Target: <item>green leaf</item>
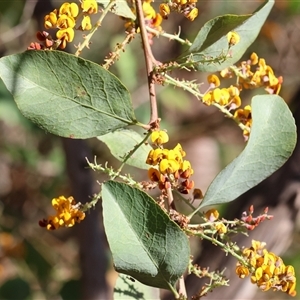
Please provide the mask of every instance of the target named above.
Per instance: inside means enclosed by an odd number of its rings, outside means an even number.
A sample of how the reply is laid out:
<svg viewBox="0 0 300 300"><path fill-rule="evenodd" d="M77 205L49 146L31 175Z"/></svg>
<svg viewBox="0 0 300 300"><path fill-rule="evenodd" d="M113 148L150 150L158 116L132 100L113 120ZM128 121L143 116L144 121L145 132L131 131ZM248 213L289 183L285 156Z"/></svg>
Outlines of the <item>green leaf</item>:
<svg viewBox="0 0 300 300"><path fill-rule="evenodd" d="M136 19L136 15L133 13L126 0L117 0L116 2L110 10L113 13L119 16L130 19L134 20ZM104 7L105 9L110 2L110 0L98 0L96 1Z"/></svg>
<svg viewBox="0 0 300 300"><path fill-rule="evenodd" d="M160 298L159 294L159 289L157 289L144 285L125 275L121 274L120 273L114 288L114 295L113 299L116 300L128 300L132 299L141 300L145 300L149 299L154 300L159 300Z"/></svg>
<svg viewBox="0 0 300 300"><path fill-rule="evenodd" d="M282 166L291 155L296 144L296 129L293 117L287 105L282 98L276 95L263 95L253 97L252 102L252 112L253 124L249 140L243 152L224 169L220 172L208 188L200 207L225 203L232 201L242 194L256 185L269 176Z"/></svg>
<svg viewBox="0 0 300 300"><path fill-rule="evenodd" d="M136 123L129 92L115 76L105 69L94 63L60 51L31 51L4 57L0 59L0 76L7 88L13 96L22 114L42 128L59 136L83 139L98 136L128 125Z"/></svg>
<svg viewBox="0 0 300 300"><path fill-rule="evenodd" d="M210 72L214 72L222 70L236 63L242 56L259 34L260 30L271 10L274 4L274 0L270 0L261 5L252 15L223 15L215 18L207 22L201 29L188 51L191 61L200 62L195 64L196 69L200 71ZM220 62L210 62L212 58L216 58L223 54L226 54L228 50L228 44L227 35L231 30L239 34L241 42L231 47L230 52L231 56Z"/></svg>
<svg viewBox="0 0 300 300"><path fill-rule="evenodd" d="M22 278L16 277L17 278L9 279L5 282L1 282L0 293L0 299L10 300L23 299L31 299L29 298L31 295L31 291L30 286L28 282L23 280Z"/></svg>
<svg viewBox="0 0 300 300"><path fill-rule="evenodd" d="M135 146L139 144L143 139L143 137L135 131L127 129L122 129L107 134L97 138L105 143L108 147L114 157L121 161L123 161L125 157L129 152L133 150ZM149 144L142 144L132 155L126 162L126 164L139 168L144 169L149 169L150 166L146 164L146 160L149 152L153 148Z"/></svg>
<svg viewBox="0 0 300 300"><path fill-rule="evenodd" d="M168 216L152 198L141 190L119 182L110 181L102 185L102 191L104 224L105 230L112 254L115 268L118 272L126 274L136 279L142 283L151 286L164 289L172 289L177 280L184 272L188 266L190 251L187 237L177 224L170 220Z"/></svg>

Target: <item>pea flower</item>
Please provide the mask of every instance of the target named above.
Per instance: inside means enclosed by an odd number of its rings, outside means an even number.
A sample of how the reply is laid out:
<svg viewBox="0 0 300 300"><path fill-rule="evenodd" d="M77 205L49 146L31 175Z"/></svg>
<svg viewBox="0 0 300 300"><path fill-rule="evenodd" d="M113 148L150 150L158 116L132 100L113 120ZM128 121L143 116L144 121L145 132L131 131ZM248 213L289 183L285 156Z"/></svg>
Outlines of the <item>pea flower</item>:
<svg viewBox="0 0 300 300"><path fill-rule="evenodd" d="M296 296L296 280L294 268L290 265L286 266L281 258L265 249L265 243L258 241L252 240L252 246L243 250L242 254L248 263L250 265L245 266L238 262L236 268L236 273L240 278L244 278L251 274L251 282L259 287L262 291L266 291L272 289L275 291L281 291L286 293L292 296Z"/></svg>
<svg viewBox="0 0 300 300"><path fill-rule="evenodd" d="M76 204L76 203L73 197L64 198L64 196L60 196L60 197L52 199L52 206L56 211L56 215L50 216L46 219L41 220L38 224L42 227L46 227L48 231L49 230L53 230L57 229L61 227L71 227L75 225L75 223L80 223L85 217L85 213L80 210L80 203Z"/></svg>

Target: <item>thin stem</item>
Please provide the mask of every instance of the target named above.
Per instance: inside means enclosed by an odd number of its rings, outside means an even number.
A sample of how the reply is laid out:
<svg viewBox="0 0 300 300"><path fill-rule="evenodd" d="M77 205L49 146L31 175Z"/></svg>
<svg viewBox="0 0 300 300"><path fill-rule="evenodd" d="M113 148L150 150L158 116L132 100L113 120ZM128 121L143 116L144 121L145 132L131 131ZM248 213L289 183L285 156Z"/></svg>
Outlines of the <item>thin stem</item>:
<svg viewBox="0 0 300 300"><path fill-rule="evenodd" d="M175 288L169 283L168 284L170 289L173 294L174 294L175 298L175 299L179 299L180 296L179 295Z"/></svg>
<svg viewBox="0 0 300 300"><path fill-rule="evenodd" d="M102 65L103 68L107 70L108 70L111 65L117 60L119 59L120 55L121 52L125 51L125 46L131 42L134 37L134 36L136 33L134 32L132 33L128 33L126 37L123 42L119 44L119 42L116 46L114 50L105 61L105 64Z"/></svg>
<svg viewBox="0 0 300 300"><path fill-rule="evenodd" d="M138 182L137 182L128 175L127 176L119 174L118 172L107 166L107 162L104 167L100 164L97 164L96 160L96 156L94 162L94 163L89 162L88 158L87 160L86 158L89 167L94 171L100 171L106 174L111 178L113 177L115 178L117 177L121 179L125 182L132 186L142 189L142 185ZM99 196L100 198L100 195Z"/></svg>
<svg viewBox="0 0 300 300"><path fill-rule="evenodd" d="M170 211L170 207L171 209L174 205L173 206L174 202L173 204L174 199L173 198L172 190L171 186L166 189L167 193L167 201L165 201L165 204L167 211Z"/></svg>
<svg viewBox="0 0 300 300"><path fill-rule="evenodd" d="M192 230L190 230L186 229L185 231L190 234L195 236L199 236L200 238L205 239L218 246L222 249L227 253L230 253L233 257L237 258L239 262L240 262L244 265L247 266L249 265L247 261L240 255L236 253L233 249L231 249L229 245L225 244L218 240L210 236L209 236L202 232L195 232ZM251 265L250 267L252 268Z"/></svg>
<svg viewBox="0 0 300 300"><path fill-rule="evenodd" d="M99 27L102 25L102 22L104 18L113 6L115 5L116 1L117 0L111 0L103 11L100 17L96 23L90 31L90 33L84 37L84 39L83 43L80 43L78 47L76 53L75 51L75 56L79 56L84 48L89 48L90 41L92 37L98 28Z"/></svg>
<svg viewBox="0 0 300 300"><path fill-rule="evenodd" d="M177 80L167 74L164 74L165 79L166 78L165 82L181 88L191 93L192 94L199 100L205 95L203 94L202 94L195 88L195 84L194 83ZM237 120L234 116L226 107L222 106L217 103L213 102L214 103L210 104L216 107L228 117L234 120L242 130L247 130L249 133L251 129L247 126ZM190 85L193 84L193 86ZM199 207L198 210L200 209Z"/></svg>
<svg viewBox="0 0 300 300"><path fill-rule="evenodd" d="M149 95L150 105L150 110L151 112L149 124L153 124L157 123L158 117L156 94L154 82L153 77L153 63L157 63L152 53L152 51L149 43L148 36L145 24L145 20L142 5L142 0L135 0L136 5L138 22L143 46L146 65L146 69L148 80Z"/></svg>
<svg viewBox="0 0 300 300"><path fill-rule="evenodd" d="M182 39L179 37L180 31L176 34L170 34L163 31L160 31L155 29L148 26L146 26L146 30L150 33L151 33L157 36L162 36L169 39L170 40L174 40L184 45L190 46L193 44L190 41Z"/></svg>
<svg viewBox="0 0 300 300"><path fill-rule="evenodd" d="M168 84L171 84L177 87L179 87L189 92L195 96L199 101L204 95L202 94L194 88L189 85L192 83L187 83L187 82L174 79L174 78L167 74L164 74L165 80L166 78L165 82Z"/></svg>
<svg viewBox="0 0 300 300"><path fill-rule="evenodd" d="M184 296L185 299L187 299L187 293L185 283L184 278L185 277L181 276L178 282L178 292L180 296Z"/></svg>
<svg viewBox="0 0 300 300"><path fill-rule="evenodd" d="M122 169L128 160L139 148L139 147L145 143L151 134L151 131L148 131L145 137L139 144L135 145L133 149L127 154L117 172L117 174L111 179L114 179L117 175L119 173L123 170Z"/></svg>

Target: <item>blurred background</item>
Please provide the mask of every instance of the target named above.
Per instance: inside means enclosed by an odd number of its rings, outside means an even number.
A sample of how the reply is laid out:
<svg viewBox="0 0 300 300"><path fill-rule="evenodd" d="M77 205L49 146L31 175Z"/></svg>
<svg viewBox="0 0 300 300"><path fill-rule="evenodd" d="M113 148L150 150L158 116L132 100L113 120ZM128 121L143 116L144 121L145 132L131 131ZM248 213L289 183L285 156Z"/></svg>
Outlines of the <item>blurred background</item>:
<svg viewBox="0 0 300 300"><path fill-rule="evenodd" d="M22 116L4 85L0 81L0 299L111 299L112 287L117 276L112 269L112 265L102 225L101 206L90 212L82 223L72 228L50 232L38 226L38 221L52 214L51 199L63 195L73 195L77 201L83 202L89 201L92 195L100 190L96 180L103 181L104 177L87 169L85 157L92 159L95 155L99 164L109 160L116 168L118 164L110 155L106 146L96 139L85 140L69 140L54 136L38 128ZM162 119L161 128L167 129L174 147L180 141L195 171L193 178L197 187L205 191L218 172L240 153L245 145L240 129L213 107L207 107L187 93L179 89L158 86L159 115ZM287 264L293 264L299 277L300 259L299 213L300 203L300 151L297 146L295 153L287 164L267 180L226 207L222 207L223 216L238 217L253 203L258 215L265 206L269 206L274 219L261 225L252 235L255 239L267 242L268 250L282 256ZM295 0L277 1L257 40L244 55L245 60L254 51L271 65L277 76L282 75L284 79L281 95L291 107L297 122L300 121L299 105L300 97L300 2ZM0 0L0 56L24 52L31 42L37 41L36 32L43 29L43 17L55 8L59 8L63 1L37 0ZM240 280L234 273L235 261L226 256L214 246L192 240L195 258L200 266L221 269L227 267L226 275L231 279L231 287L227 287L208 295L207 299L289 299L284 293L261 292L246 279ZM133 103L138 120L145 123L149 122L149 110L147 84L141 42L138 35L122 54L120 60L109 70L119 77L132 94ZM192 23L179 14L173 14L161 25L166 32L174 33L181 29L181 37L192 40L205 22L214 17L223 14L250 14L264 1L198 1L199 17ZM89 50L85 49L81 56L100 64L116 44L125 40L124 21L110 13L94 36ZM156 60L165 61L175 58L186 49L176 42L160 37L154 39L153 50ZM174 72L174 76L197 80L206 89L206 73L180 71ZM187 281L187 288L190 295L197 294L203 283L191 276ZM73 54L76 50L74 45L82 41L82 33L78 32L76 39L66 50ZM242 95L243 105L248 104L254 94L261 91L248 91ZM127 168L126 172L136 175L136 179L145 180L146 173ZM240 246L250 246L251 238L238 240ZM170 296L164 293L166 299Z"/></svg>

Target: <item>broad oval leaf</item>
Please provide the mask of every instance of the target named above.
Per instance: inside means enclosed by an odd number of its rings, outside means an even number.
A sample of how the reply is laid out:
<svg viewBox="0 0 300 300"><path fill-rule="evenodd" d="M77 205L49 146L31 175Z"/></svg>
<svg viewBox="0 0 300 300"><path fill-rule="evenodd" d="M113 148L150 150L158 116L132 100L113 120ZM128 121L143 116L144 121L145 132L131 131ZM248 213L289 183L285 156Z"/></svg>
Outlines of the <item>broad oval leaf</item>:
<svg viewBox="0 0 300 300"><path fill-rule="evenodd" d="M158 289L144 285L139 282L134 280L128 276L127 276L123 274L119 274L116 284L114 288L114 295L113 299L116 300L149 300L147 299L155 300L159 300L160 298L160 294L159 289Z"/></svg>
<svg viewBox="0 0 300 300"><path fill-rule="evenodd" d="M31 50L23 53L7 56L0 59L0 77L12 95L23 115L47 131L60 136L83 139L98 136L128 125L136 123L129 92L121 82L111 73L93 62L59 51L35 51Z"/></svg>
<svg viewBox="0 0 300 300"><path fill-rule="evenodd" d="M252 102L252 112L253 124L249 140L243 152L224 169L218 174L209 187L200 206L201 207L225 203L232 201L245 192L256 185L269 176L282 166L291 155L296 145L296 129L294 119L287 105L282 98L276 95L263 95L253 97Z"/></svg>
<svg viewBox="0 0 300 300"><path fill-rule="evenodd" d="M136 279L142 283L151 286L164 289L170 289L184 272L188 265L190 253L188 239L184 232L174 223L154 200L149 195L138 189L123 183L109 181L103 184L102 191L104 224L108 242L112 253L115 268L118 272L126 274Z"/></svg>
<svg viewBox="0 0 300 300"><path fill-rule="evenodd" d="M257 37L261 28L270 12L274 4L274 0L270 0L261 5L252 15L225 15L217 17L209 21L202 27L193 43L188 50L190 61L194 61L196 69L200 71L211 72L219 71L236 63L242 56ZM240 42L232 47L230 51L230 57L228 57L224 60L219 62L212 62L212 58L216 58L228 51L228 44L227 35L231 30L239 34L240 38Z"/></svg>
<svg viewBox="0 0 300 300"><path fill-rule="evenodd" d="M134 20L136 19L136 15L133 13L126 0L117 0L110 10L113 13L119 16L130 19ZM107 7L107 6L110 2L110 0L97 0L97 2L105 8Z"/></svg>
<svg viewBox="0 0 300 300"><path fill-rule="evenodd" d="M133 130L125 129L122 129L115 131L102 136L98 137L98 139L105 143L108 147L112 155L120 161L124 161L124 159L128 154L128 153L134 149L134 147L141 143L144 138L139 134ZM149 169L150 165L146 164L146 160L149 152L152 148L149 144L142 144L130 157L126 162L126 164L139 168L144 169Z"/></svg>

